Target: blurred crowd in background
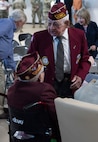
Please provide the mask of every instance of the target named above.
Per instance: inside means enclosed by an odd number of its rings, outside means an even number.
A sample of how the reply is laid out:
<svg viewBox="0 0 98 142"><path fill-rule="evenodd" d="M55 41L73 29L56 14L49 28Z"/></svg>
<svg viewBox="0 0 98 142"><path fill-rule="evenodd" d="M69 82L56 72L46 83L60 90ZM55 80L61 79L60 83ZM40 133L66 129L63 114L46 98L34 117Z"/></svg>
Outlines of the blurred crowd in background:
<svg viewBox="0 0 98 142"><path fill-rule="evenodd" d="M8 17L9 13L11 13L13 9L18 9L16 8L23 10L27 16L27 21L28 23L32 23L33 24L33 28L35 27L35 23L39 23L40 28L44 22L46 28L47 25L46 24L48 12L51 6L55 3L59 1L59 0L4 0L0 0L0 18ZM89 12L92 20L94 20L98 25L98 18L96 17L97 15L97 5L95 1L97 0L92 1L94 2L92 3L91 1L85 0L60 0L60 1L60 2L64 2L66 5L69 13L69 17L70 15L71 17L70 19L72 24L75 24L76 22L76 13L80 8L85 7Z"/></svg>

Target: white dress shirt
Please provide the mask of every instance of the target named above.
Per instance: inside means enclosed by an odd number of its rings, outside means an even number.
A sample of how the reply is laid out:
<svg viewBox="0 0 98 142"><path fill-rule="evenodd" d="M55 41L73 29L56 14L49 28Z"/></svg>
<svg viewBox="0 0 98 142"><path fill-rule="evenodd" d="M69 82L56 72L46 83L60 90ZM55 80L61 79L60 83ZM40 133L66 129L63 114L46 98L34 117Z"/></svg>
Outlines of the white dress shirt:
<svg viewBox="0 0 98 142"><path fill-rule="evenodd" d="M64 73L70 73L71 69L71 64L70 57L70 53L69 40L68 34L68 30L67 28L62 36L63 37L62 40L64 51ZM54 48L54 53L55 63L56 61L57 49L58 39L55 37L53 37L53 42L54 40L53 44Z"/></svg>

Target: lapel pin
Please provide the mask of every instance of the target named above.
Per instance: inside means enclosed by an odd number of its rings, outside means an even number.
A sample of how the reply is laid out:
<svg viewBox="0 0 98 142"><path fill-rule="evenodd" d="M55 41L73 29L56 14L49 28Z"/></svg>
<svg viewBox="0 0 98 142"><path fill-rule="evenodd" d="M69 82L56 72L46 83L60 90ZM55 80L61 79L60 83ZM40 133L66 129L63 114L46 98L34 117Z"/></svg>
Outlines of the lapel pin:
<svg viewBox="0 0 98 142"><path fill-rule="evenodd" d="M74 45L73 49L77 48L76 47L76 45Z"/></svg>
<svg viewBox="0 0 98 142"><path fill-rule="evenodd" d="M43 65L46 66L49 64L48 58L45 56L43 56L42 59Z"/></svg>

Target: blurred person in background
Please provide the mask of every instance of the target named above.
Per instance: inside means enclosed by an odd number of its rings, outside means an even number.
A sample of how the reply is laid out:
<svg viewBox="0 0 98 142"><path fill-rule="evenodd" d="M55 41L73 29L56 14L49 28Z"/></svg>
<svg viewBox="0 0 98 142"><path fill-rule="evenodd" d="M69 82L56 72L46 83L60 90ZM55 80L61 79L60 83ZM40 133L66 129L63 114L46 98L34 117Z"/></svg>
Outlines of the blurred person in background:
<svg viewBox="0 0 98 142"><path fill-rule="evenodd" d="M9 14L9 10L10 6L11 6L9 2L5 0L0 0L0 18L7 18Z"/></svg>
<svg viewBox="0 0 98 142"><path fill-rule="evenodd" d="M51 7L51 4L52 0L43 0L43 11L44 23L45 27L47 28L48 15L48 13Z"/></svg>
<svg viewBox="0 0 98 142"><path fill-rule="evenodd" d="M73 15L72 19L72 23L75 24L77 20L76 13L78 10L82 8L83 4L83 0L73 0L72 11L72 15Z"/></svg>
<svg viewBox="0 0 98 142"><path fill-rule="evenodd" d="M23 12L25 8L26 10L26 5L24 0L15 0L12 4L13 11L15 9L21 9ZM22 27L20 31L21 32L23 32Z"/></svg>
<svg viewBox="0 0 98 142"><path fill-rule="evenodd" d="M25 8L26 10L26 5L24 1L22 0L15 0L12 4L12 8L15 9L21 9L23 12Z"/></svg>
<svg viewBox="0 0 98 142"><path fill-rule="evenodd" d="M4 63L5 68L10 68L14 71L13 72L15 71L16 64L13 57L13 50L12 41L14 36L14 32L16 32L20 30L21 28L25 23L27 19L27 18L23 11L18 9L14 10L13 10L10 16L8 17L10 18L1 18L0 21L0 27L3 27L1 28L0 29L0 93L6 93L4 92L5 90L5 75L4 70L2 66L2 60ZM0 100L1 104L0 102L1 107L2 111L1 109L2 113L0 115L0 119L6 118L7 116L8 115L4 113L3 109L4 103L3 105L4 101L4 97L0 97Z"/></svg>
<svg viewBox="0 0 98 142"><path fill-rule="evenodd" d="M43 11L43 2L40 0L31 0L32 10L32 20L33 28L35 28L36 18L36 14L37 16L39 21L37 22L39 22L39 26L41 29L42 25L42 21Z"/></svg>
<svg viewBox="0 0 98 142"><path fill-rule="evenodd" d="M95 59L97 54L98 40L98 28L96 22L92 21L91 20L90 15L87 9L83 7L84 8L80 8L82 9L78 10L76 14L77 18L77 23L73 26L76 28L80 29L84 31L87 39L88 45L88 49L91 56L93 56L94 60Z"/></svg>

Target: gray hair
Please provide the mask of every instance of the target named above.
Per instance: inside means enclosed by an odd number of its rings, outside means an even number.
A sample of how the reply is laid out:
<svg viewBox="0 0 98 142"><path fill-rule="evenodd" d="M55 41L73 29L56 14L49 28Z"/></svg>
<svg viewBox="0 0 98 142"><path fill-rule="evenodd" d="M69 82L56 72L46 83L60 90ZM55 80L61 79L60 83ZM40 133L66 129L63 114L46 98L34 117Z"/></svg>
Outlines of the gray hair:
<svg viewBox="0 0 98 142"><path fill-rule="evenodd" d="M25 14L22 10L19 9L15 9L15 11L14 9L9 17L13 19L15 22L19 21L26 22L27 20L27 18Z"/></svg>

